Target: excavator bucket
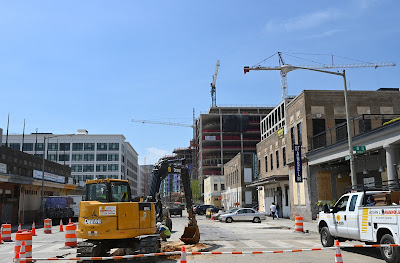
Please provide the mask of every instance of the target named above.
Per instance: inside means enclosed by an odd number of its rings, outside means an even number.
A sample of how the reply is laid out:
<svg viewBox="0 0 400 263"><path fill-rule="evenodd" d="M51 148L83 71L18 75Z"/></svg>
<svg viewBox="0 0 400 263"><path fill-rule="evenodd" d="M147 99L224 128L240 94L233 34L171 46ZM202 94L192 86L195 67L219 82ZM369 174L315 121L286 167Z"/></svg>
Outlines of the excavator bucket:
<svg viewBox="0 0 400 263"><path fill-rule="evenodd" d="M195 244L199 243L200 238L200 234L198 226L197 225L195 226L186 226L183 234L180 239L180 240L186 244Z"/></svg>

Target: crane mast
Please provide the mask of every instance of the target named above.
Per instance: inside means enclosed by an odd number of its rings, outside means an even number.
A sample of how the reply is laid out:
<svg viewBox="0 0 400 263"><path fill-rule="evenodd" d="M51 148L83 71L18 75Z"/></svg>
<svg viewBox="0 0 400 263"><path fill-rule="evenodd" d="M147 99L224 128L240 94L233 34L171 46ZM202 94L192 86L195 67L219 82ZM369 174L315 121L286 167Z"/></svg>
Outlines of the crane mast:
<svg viewBox="0 0 400 263"><path fill-rule="evenodd" d="M221 61L217 60L215 70L215 74L213 75L213 79L211 83L211 91L212 103L212 107L216 107L216 82L217 78L218 70L220 66L220 62Z"/></svg>
<svg viewBox="0 0 400 263"><path fill-rule="evenodd" d="M288 72L297 68L318 69L325 69L348 68L357 68L374 67L375 69L379 67L396 66L396 63L389 62L381 63L367 63L345 64L333 64L307 65L294 66L289 64L285 64L284 60L283 60L281 52L277 52L279 59L279 66L261 66L259 65L250 67L245 65L244 70L244 74L245 74L251 71L262 70L279 70L281 77L281 94L282 100L288 97L288 93L287 74ZM292 67L284 67L285 65L290 66ZM291 69L288 70L288 68L293 68Z"/></svg>

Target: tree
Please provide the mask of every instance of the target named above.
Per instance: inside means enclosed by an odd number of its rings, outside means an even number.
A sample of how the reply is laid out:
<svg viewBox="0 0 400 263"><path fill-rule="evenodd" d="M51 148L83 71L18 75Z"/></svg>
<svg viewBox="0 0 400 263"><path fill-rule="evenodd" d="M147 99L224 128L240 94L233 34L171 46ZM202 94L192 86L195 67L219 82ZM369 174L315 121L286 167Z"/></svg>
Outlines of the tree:
<svg viewBox="0 0 400 263"><path fill-rule="evenodd" d="M199 180L191 180L192 195L193 199L194 202L199 201L201 198L201 186Z"/></svg>

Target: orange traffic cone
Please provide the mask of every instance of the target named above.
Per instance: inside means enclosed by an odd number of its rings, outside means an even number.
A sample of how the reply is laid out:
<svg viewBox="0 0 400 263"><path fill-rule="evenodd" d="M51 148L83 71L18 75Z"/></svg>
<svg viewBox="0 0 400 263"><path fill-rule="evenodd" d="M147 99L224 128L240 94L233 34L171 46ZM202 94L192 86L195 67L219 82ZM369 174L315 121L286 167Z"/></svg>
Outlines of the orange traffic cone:
<svg viewBox="0 0 400 263"><path fill-rule="evenodd" d="M16 252L15 258L14 258L13 262L16 263L20 263L20 259L19 252Z"/></svg>
<svg viewBox="0 0 400 263"><path fill-rule="evenodd" d="M36 236L35 223L33 220L32 229L32 236Z"/></svg>
<svg viewBox="0 0 400 263"><path fill-rule="evenodd" d="M72 223L71 218L69 218L69 224Z"/></svg>
<svg viewBox="0 0 400 263"><path fill-rule="evenodd" d="M187 263L186 258L186 253L185 246L182 246L181 251L181 256L180 263Z"/></svg>
<svg viewBox="0 0 400 263"><path fill-rule="evenodd" d="M63 227L63 222L61 218L60 220L60 230L58 231L63 232L64 232Z"/></svg>
<svg viewBox="0 0 400 263"><path fill-rule="evenodd" d="M335 263L343 263L342 254L341 256L341 251L340 247L339 242L337 239L335 242L336 251L335 256Z"/></svg>
<svg viewBox="0 0 400 263"><path fill-rule="evenodd" d="M20 258L24 259L25 260L20 260L20 263L26 263L25 257L26 259L25 250L25 241L22 241L22 244L19 252L20 256Z"/></svg>
<svg viewBox="0 0 400 263"><path fill-rule="evenodd" d="M22 230L21 223L19 223L18 230L19 231L21 231Z"/></svg>
<svg viewBox="0 0 400 263"><path fill-rule="evenodd" d="M211 220L214 220L213 216L213 212L211 212Z"/></svg>

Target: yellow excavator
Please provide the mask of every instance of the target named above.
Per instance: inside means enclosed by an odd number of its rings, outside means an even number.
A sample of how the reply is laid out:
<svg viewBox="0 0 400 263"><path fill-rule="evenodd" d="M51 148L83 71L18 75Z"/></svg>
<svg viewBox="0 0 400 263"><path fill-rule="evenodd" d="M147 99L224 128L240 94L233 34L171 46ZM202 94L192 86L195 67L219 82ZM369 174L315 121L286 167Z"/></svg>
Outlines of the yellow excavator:
<svg viewBox="0 0 400 263"><path fill-rule="evenodd" d="M106 179L101 179L87 180L83 197L83 199L80 203L79 218L79 227L77 231L77 237L85 240L78 243L77 254L78 257L96 257L109 256L110 249L117 248L123 248L130 254L135 254L156 253L161 251L161 240L156 227L156 223L162 220L162 205L159 195L159 190L162 180L170 173L180 173L185 195L189 223L180 239L186 244L194 244L198 243L200 239L200 235L193 209L192 194L188 169L184 165L184 160L161 161L155 165L152 174L152 180L150 189L146 200L137 197L132 199L128 180Z"/></svg>

